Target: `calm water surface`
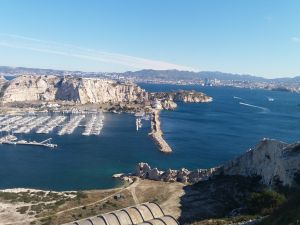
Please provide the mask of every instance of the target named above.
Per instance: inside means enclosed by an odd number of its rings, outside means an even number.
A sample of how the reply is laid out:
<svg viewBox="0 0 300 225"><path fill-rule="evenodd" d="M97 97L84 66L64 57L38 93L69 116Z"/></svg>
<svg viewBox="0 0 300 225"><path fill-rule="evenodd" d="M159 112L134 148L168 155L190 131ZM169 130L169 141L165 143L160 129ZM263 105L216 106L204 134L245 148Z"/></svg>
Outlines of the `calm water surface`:
<svg viewBox="0 0 300 225"><path fill-rule="evenodd" d="M112 174L120 172L131 172L137 163L143 161L164 169L171 167L175 168L186 167L190 169L216 166L240 154L264 137L274 138L289 142L299 141L300 133L299 125L300 111L300 99L298 94L282 92L229 88L221 88L189 86L140 84L142 87L150 91L163 91L183 89L192 89L204 92L213 97L214 101L208 104L179 103L176 111L165 111L161 114L163 130L167 141L175 151L171 154L166 155L159 152L156 146L148 135L150 128L149 121L144 121L142 129L136 133L134 116L125 114L117 115L105 113L104 127L100 136L85 137L80 135L82 128L78 128L72 135L57 136L55 131L49 135L36 134L20 135L20 137L29 140L43 140L51 136L53 141L60 146L55 150L29 146L0 146L0 188L25 187L58 190L74 190L104 188L109 188L118 185L117 181L111 178ZM274 102L267 99L273 98Z"/></svg>

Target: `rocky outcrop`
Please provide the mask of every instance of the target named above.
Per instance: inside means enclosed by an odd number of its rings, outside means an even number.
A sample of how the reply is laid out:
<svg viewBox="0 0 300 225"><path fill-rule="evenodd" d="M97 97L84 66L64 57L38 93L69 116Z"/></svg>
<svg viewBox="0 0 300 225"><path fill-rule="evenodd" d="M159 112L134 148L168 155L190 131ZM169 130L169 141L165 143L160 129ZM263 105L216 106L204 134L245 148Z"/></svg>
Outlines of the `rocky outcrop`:
<svg viewBox="0 0 300 225"><path fill-rule="evenodd" d="M157 92L151 93L151 97L150 98L154 99L158 99L162 102L164 101L183 102L187 103L189 102L191 103L210 102L214 99L212 97L208 96L205 94L204 93L195 91L179 90L180 91L170 92Z"/></svg>
<svg viewBox="0 0 300 225"><path fill-rule="evenodd" d="M4 76L0 76L0 83L6 82L7 81Z"/></svg>
<svg viewBox="0 0 300 225"><path fill-rule="evenodd" d="M169 170L163 171L157 169L159 168L151 168L148 163L144 163L142 162L137 165L135 172L132 174L123 174L119 176L114 175L113 177L118 179L127 180L133 176L136 176L144 179L148 179L152 180L170 182L195 183L200 181L202 180L206 180L214 173L216 169L215 168L209 169L199 169L191 171L188 170L184 168L177 170L167 169Z"/></svg>
<svg viewBox="0 0 300 225"><path fill-rule="evenodd" d="M0 76L0 97L3 96L4 90L6 89L7 85L7 81L4 76Z"/></svg>
<svg viewBox="0 0 300 225"><path fill-rule="evenodd" d="M224 164L220 169L220 172L226 175L258 176L260 176L263 184L270 185L275 185L279 183L283 185L287 185L289 186L293 185L295 176L300 172L300 143L289 144L275 140L268 139L264 139L257 144L254 148L249 150L244 154L237 158Z"/></svg>
<svg viewBox="0 0 300 225"><path fill-rule="evenodd" d="M141 103L148 99L147 92L134 84L130 84L120 83L110 80L91 78L64 77L52 76L20 76L10 81L3 93L2 98L4 103L10 102L33 101L55 101L60 100L77 102L81 104L92 103L115 103L132 102Z"/></svg>
<svg viewBox="0 0 300 225"><path fill-rule="evenodd" d="M198 103L202 102L202 103L206 102L210 102L214 99L212 97L208 96L205 94L201 92L191 91L179 91L174 93L174 98L173 96L174 101L178 101L194 103Z"/></svg>
<svg viewBox="0 0 300 225"><path fill-rule="evenodd" d="M178 107L177 106L177 105L173 100L167 99L163 100L162 99L161 104L163 109L168 110L173 110Z"/></svg>
<svg viewBox="0 0 300 225"><path fill-rule="evenodd" d="M283 185L288 186L292 186L296 183L295 178L300 179L300 143L289 144L275 140L268 139L264 139L254 147L239 157L230 161L219 167L208 169L199 169L191 171L184 168L177 170L168 169L167 171L161 171L156 168L152 168L146 163L139 163L135 171L132 175L147 179L170 182L194 183L205 180L212 176L219 175L224 175L233 176L237 175L245 177L261 177L261 183L268 186ZM122 177L127 177L127 175L123 175Z"/></svg>

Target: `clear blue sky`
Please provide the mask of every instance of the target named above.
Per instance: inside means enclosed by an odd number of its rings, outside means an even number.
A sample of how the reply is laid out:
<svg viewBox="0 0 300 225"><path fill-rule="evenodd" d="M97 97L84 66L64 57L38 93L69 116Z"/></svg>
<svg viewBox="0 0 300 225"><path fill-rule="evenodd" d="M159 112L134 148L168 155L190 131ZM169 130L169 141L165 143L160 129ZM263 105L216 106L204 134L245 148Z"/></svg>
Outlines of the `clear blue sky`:
<svg viewBox="0 0 300 225"><path fill-rule="evenodd" d="M109 0L105 1L97 0L0 0L0 65L94 71L115 71L136 70L144 68L164 69L173 68L201 71L206 70L259 75L267 77L293 76L300 75L300 1L296 0L148 0Z"/></svg>

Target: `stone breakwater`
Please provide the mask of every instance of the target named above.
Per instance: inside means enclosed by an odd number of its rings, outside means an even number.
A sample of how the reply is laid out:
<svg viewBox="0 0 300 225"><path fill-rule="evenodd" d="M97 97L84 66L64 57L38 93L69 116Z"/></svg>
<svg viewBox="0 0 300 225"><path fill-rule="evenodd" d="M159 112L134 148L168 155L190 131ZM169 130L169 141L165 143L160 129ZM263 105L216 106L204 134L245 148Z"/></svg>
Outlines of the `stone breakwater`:
<svg viewBox="0 0 300 225"><path fill-rule="evenodd" d="M198 169L191 171L187 169L183 168L176 170L169 169L165 171L159 170L156 168L151 168L149 164L141 162L137 166L135 172L131 174L117 174L112 176L115 178L120 179L126 181L132 180L133 177L138 177L143 179L147 179L159 181L171 182L194 183L196 183L203 180L207 180L215 171L216 170L215 168L207 169Z"/></svg>
<svg viewBox="0 0 300 225"><path fill-rule="evenodd" d="M160 150L165 153L171 153L172 151L172 150L168 143L164 140L163 135L163 133L161 129L159 116L160 110L153 110L152 116L151 119L151 130L152 130L150 134L156 143L159 147Z"/></svg>

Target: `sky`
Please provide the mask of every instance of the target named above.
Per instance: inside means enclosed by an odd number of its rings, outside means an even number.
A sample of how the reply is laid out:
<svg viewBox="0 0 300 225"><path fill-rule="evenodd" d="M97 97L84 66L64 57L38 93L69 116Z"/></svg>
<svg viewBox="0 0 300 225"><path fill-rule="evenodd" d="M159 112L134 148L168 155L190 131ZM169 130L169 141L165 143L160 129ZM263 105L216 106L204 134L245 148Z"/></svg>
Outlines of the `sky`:
<svg viewBox="0 0 300 225"><path fill-rule="evenodd" d="M300 1L296 0L129 0L18 0L0 0L0 66L17 66L103 72L112 72L133 71L143 69L173 69L193 71L218 71L243 74L250 74L270 78L300 76Z"/></svg>

